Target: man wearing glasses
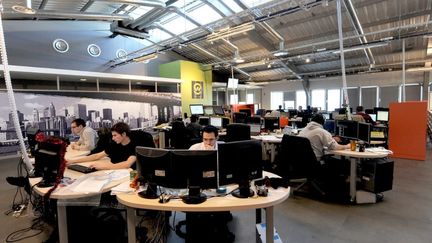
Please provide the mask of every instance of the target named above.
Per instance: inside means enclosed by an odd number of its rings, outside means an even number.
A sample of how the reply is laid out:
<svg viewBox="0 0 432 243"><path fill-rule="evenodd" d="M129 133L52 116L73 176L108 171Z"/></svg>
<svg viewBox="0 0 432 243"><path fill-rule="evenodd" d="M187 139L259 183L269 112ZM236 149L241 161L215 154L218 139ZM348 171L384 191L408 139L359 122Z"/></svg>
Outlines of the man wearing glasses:
<svg viewBox="0 0 432 243"><path fill-rule="evenodd" d="M80 118L79 118L72 121L71 126L72 133L73 133L80 136L79 140L75 143L71 144L72 149L79 150L90 150L94 149L98 138L97 132L91 128L86 126L86 124L84 120Z"/></svg>
<svg viewBox="0 0 432 243"><path fill-rule="evenodd" d="M219 149L217 147L218 129L215 127L210 125L208 126L207 126L202 129L203 133L203 142L192 145L189 149L190 150L215 150Z"/></svg>

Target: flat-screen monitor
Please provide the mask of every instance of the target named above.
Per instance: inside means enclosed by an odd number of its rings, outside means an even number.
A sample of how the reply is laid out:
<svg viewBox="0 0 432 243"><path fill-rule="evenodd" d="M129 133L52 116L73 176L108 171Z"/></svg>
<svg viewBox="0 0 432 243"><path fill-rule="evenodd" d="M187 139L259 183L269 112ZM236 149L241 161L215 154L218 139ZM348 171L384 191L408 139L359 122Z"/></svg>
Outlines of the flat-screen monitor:
<svg viewBox="0 0 432 243"><path fill-rule="evenodd" d="M374 122L376 122L377 116L376 114L369 114L369 115Z"/></svg>
<svg viewBox="0 0 432 243"><path fill-rule="evenodd" d="M288 112L289 118L291 118L297 115L298 113L299 112L295 109L289 109Z"/></svg>
<svg viewBox="0 0 432 243"><path fill-rule="evenodd" d="M381 107L374 107L373 109L373 113L376 114L377 114L378 111L389 111L389 108Z"/></svg>
<svg viewBox="0 0 432 243"><path fill-rule="evenodd" d="M206 200L206 196L201 193L201 189L217 188L218 167L217 164L217 150L172 150L172 168L174 173L177 174L181 173L181 175L187 178L188 195L182 197L183 201L188 204L196 204L204 202Z"/></svg>
<svg viewBox="0 0 432 243"><path fill-rule="evenodd" d="M323 128L329 132L329 133L334 134L335 132L335 120L326 120L323 126Z"/></svg>
<svg viewBox="0 0 432 243"><path fill-rule="evenodd" d="M222 119L222 127L225 128L226 128L230 121L231 120L227 117L222 117L223 121Z"/></svg>
<svg viewBox="0 0 432 243"><path fill-rule="evenodd" d="M264 117L264 129L269 130L267 131L272 131L280 128L279 121L279 117Z"/></svg>
<svg viewBox="0 0 432 243"><path fill-rule="evenodd" d="M365 142L366 143L370 143L371 127L372 126L368 123L359 122L358 125L358 139Z"/></svg>
<svg viewBox="0 0 432 243"><path fill-rule="evenodd" d="M214 113L214 111L213 106L203 106L204 108L204 115L213 115Z"/></svg>
<svg viewBox="0 0 432 243"><path fill-rule="evenodd" d="M199 116L199 121L198 121L200 125L205 126L209 125L209 117L205 117L201 116L200 118Z"/></svg>
<svg viewBox="0 0 432 243"><path fill-rule="evenodd" d="M251 110L249 109L240 109L239 112L241 112L246 113L247 117L251 117Z"/></svg>
<svg viewBox="0 0 432 243"><path fill-rule="evenodd" d="M162 149L146 147L136 147L137 167L137 171L140 179L147 182L147 190L140 193L139 195L146 198L157 198L159 194L157 191L157 186L161 186L173 188L185 188L186 184L185 180L176 180L171 173L173 173L171 166L171 157L170 150L166 149Z"/></svg>
<svg viewBox="0 0 432 243"><path fill-rule="evenodd" d="M262 170L263 166L262 157L261 142L257 140L247 140L245 141L241 141L229 142L221 144L218 144L219 176L219 186L235 183L239 184L239 190L233 192L233 196L244 197L248 197L253 195L249 187L250 186L249 181L253 179L262 178Z"/></svg>
<svg viewBox="0 0 432 243"><path fill-rule="evenodd" d="M203 115L204 113L204 108L202 104L191 104L190 107L190 111L192 115Z"/></svg>
<svg viewBox="0 0 432 243"><path fill-rule="evenodd" d="M327 120L331 119L330 118L330 114L328 113L321 113L322 116Z"/></svg>
<svg viewBox="0 0 432 243"><path fill-rule="evenodd" d="M215 115L219 115L222 116L224 115L224 111L222 107L223 106L213 106L213 111Z"/></svg>
<svg viewBox="0 0 432 243"><path fill-rule="evenodd" d="M57 176L63 179L63 175L60 171L60 166L64 158L64 154L66 153L66 149L67 145L65 141L60 138L53 137L49 137L43 142L38 143L34 153L35 161L35 169L34 176L41 176L42 180L36 185L39 187L48 187L53 186L56 180Z"/></svg>
<svg viewBox="0 0 432 243"><path fill-rule="evenodd" d="M218 128L222 128L223 123L222 122L223 118L222 120L222 117L210 117L210 125L214 126Z"/></svg>
<svg viewBox="0 0 432 243"><path fill-rule="evenodd" d="M339 136L351 139L357 139L358 133L357 135L358 129L358 123L357 121L347 120L337 120L336 123L336 129L335 134Z"/></svg>
<svg viewBox="0 0 432 243"><path fill-rule="evenodd" d="M157 190L158 186L173 188L189 188L189 195L183 199L189 203L199 203L205 201L206 197L201 194L201 188L217 188L217 150L186 150L162 149L136 146L137 164L138 175L147 182L147 190L139 193L140 196L147 198L156 198L160 195Z"/></svg>
<svg viewBox="0 0 432 243"><path fill-rule="evenodd" d="M261 124L261 117L259 116L255 116L251 117L247 117L246 119L246 123L249 124Z"/></svg>
<svg viewBox="0 0 432 243"><path fill-rule="evenodd" d="M379 110L378 109L376 116L376 121L384 122L388 122L389 120L389 111Z"/></svg>
<svg viewBox="0 0 432 243"><path fill-rule="evenodd" d="M261 131L261 124L249 124L250 126L250 131L252 136L258 135Z"/></svg>

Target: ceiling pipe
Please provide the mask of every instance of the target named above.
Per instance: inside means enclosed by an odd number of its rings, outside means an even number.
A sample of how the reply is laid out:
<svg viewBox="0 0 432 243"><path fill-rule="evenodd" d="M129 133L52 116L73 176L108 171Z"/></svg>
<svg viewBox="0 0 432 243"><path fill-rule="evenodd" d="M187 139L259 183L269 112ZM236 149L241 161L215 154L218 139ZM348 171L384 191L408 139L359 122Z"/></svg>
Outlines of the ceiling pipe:
<svg viewBox="0 0 432 243"><path fill-rule="evenodd" d="M12 12L5 12L3 17L6 19L15 19L36 18L41 19L39 18L54 19L69 19L90 20L113 21L121 21L134 19L127 15L114 14L108 15L110 14L87 13L73 12L59 12L44 10L32 10L32 13Z"/></svg>
<svg viewBox="0 0 432 243"><path fill-rule="evenodd" d="M353 25L355 30L358 35L364 35L364 32L361 24L353 4L351 0L343 0L344 4L349 14L350 19ZM368 49L364 49L365 54L367 59L368 59L369 64L371 64L375 65L375 59L372 52L369 47ZM359 36L359 41L363 44L367 44L368 42L367 38L365 36L361 36L360 38Z"/></svg>
<svg viewBox="0 0 432 243"><path fill-rule="evenodd" d="M125 24L123 25L130 25L130 27L134 29L135 28L145 22L150 22L154 19L155 19L162 14L165 10L165 8L153 8L153 9L141 16L137 19L133 21L123 23Z"/></svg>

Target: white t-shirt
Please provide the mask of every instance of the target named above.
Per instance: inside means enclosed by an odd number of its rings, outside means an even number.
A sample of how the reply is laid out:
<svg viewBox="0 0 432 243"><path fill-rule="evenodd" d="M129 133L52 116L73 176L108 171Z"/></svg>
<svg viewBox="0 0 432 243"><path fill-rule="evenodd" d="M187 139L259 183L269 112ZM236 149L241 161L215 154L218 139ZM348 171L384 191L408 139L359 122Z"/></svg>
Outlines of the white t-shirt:
<svg viewBox="0 0 432 243"><path fill-rule="evenodd" d="M189 149L190 150L207 150L204 144L204 142L200 142L202 143L197 143L192 145ZM218 142L216 142L214 148L211 149L213 150L217 150L218 148Z"/></svg>

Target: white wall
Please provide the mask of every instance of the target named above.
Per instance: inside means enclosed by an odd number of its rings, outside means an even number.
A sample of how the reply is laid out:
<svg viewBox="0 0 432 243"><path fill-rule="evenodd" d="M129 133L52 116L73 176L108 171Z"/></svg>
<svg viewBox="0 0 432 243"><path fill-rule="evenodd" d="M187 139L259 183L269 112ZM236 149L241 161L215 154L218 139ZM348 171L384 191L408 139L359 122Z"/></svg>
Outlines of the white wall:
<svg viewBox="0 0 432 243"><path fill-rule="evenodd" d="M389 86L400 85L402 82L402 71L395 71L393 72L372 73L368 74L352 75L347 76L347 87L373 86ZM264 86L262 90L262 100L263 108L270 109L270 92L275 91L304 90L301 81L283 81L281 82L275 82ZM342 88L342 76L338 77L310 79L310 89L325 89ZM423 83L423 72L406 72L406 83Z"/></svg>

